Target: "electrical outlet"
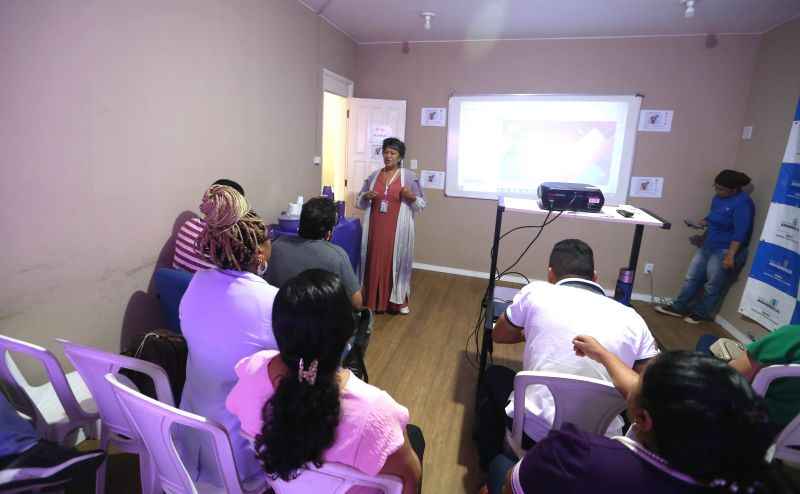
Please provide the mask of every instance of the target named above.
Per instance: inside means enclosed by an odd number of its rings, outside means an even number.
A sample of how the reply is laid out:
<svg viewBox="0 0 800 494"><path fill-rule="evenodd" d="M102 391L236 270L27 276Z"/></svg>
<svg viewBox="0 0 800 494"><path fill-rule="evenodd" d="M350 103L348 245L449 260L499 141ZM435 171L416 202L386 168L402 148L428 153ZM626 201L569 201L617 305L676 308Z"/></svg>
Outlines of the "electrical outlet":
<svg viewBox="0 0 800 494"><path fill-rule="evenodd" d="M643 271L645 275L653 275L654 265L653 263L647 263L644 265L644 269Z"/></svg>

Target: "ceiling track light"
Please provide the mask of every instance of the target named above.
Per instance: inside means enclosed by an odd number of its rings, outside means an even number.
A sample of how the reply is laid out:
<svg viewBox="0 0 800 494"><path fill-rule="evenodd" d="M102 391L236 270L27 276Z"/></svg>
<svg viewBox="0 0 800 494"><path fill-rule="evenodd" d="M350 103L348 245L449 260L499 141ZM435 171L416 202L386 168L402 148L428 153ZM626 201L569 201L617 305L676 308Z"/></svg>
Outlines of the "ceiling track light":
<svg viewBox="0 0 800 494"><path fill-rule="evenodd" d="M684 14L685 18L690 18L694 17L695 13L695 8L696 0L680 0L680 4L685 5L685 10Z"/></svg>
<svg viewBox="0 0 800 494"><path fill-rule="evenodd" d="M425 12L419 15L424 18L424 27L427 31L431 29L431 19L437 14L430 12Z"/></svg>

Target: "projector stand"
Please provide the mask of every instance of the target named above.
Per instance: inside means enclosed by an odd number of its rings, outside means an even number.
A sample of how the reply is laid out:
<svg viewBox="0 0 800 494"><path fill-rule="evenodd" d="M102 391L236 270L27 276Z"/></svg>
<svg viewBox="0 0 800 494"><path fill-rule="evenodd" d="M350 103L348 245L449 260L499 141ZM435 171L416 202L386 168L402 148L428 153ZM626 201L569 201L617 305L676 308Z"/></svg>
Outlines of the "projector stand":
<svg viewBox="0 0 800 494"><path fill-rule="evenodd" d="M484 299L482 303L485 311L482 342L480 352L478 381L476 391L476 409L478 394L485 370L488 356L493 350L492 334L494 322L503 312L505 304L495 301L497 261L498 257L501 226L503 214L506 210L537 214L546 214L548 210L542 210L535 201L506 198L499 196L497 205L495 226L491 254L490 276ZM635 226L628 267L635 274L637 266L644 226L655 226L668 231L671 227L671 223L644 209L639 208L632 217L623 217L615 212L616 207L604 206L602 213L581 213L566 211L561 216L636 225Z"/></svg>

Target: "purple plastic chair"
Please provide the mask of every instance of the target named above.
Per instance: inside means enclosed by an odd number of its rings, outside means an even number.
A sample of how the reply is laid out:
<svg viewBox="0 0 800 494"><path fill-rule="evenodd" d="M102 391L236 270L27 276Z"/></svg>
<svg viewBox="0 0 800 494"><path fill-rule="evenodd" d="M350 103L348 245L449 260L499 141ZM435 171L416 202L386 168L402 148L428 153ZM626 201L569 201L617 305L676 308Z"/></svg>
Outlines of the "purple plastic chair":
<svg viewBox="0 0 800 494"><path fill-rule="evenodd" d="M147 397L122 383L115 374L109 373L104 376L113 388L115 395L145 446L154 462L161 487L168 493L179 493L216 492L234 494L254 494L264 492L267 485L265 477L251 484L243 485L239 479L228 435L226 429L218 423L195 414L178 409ZM208 435L214 449L220 474L224 485L220 488L207 484L197 483L192 480L177 450L173 434L179 425Z"/></svg>
<svg viewBox="0 0 800 494"><path fill-rule="evenodd" d="M291 481L273 480L268 481L276 494L304 494L308 493L323 494L346 494L353 486L361 486L378 490L385 494L401 494L403 489L402 479L398 476L383 474L375 476L368 475L354 468L338 463L328 462L317 468L312 464L302 470L299 476Z"/></svg>
<svg viewBox="0 0 800 494"><path fill-rule="evenodd" d="M768 453L768 460L772 462L773 458L796 463L800 462L800 413L780 431ZM769 365L762 368L756 373L752 383L753 389L762 396L766 395L770 384L776 379L785 378L800 379L800 364L784 364L782 365Z"/></svg>
<svg viewBox="0 0 800 494"><path fill-rule="evenodd" d="M514 454L519 458L523 457L526 451L522 448L522 440L524 429L526 391L529 386L538 385L545 385L553 396L555 408L554 419L552 428L558 430L564 422L571 422L587 432L603 435L615 417L625 410L627 403L610 382L592 378L561 373L538 371L523 371L516 374L514 381L514 414L512 424L512 431L506 433L506 443Z"/></svg>
<svg viewBox="0 0 800 494"><path fill-rule="evenodd" d="M0 377L8 389L10 403L29 419L41 437L72 447L84 438L97 438L97 423L99 418L94 401L86 385L77 372L65 374L55 355L43 347L9 337L0 335ZM11 354L16 353L27 355L35 359L43 366L49 381L39 386L31 385L20 371Z"/></svg>
<svg viewBox="0 0 800 494"><path fill-rule="evenodd" d="M157 477L146 449L115 396L112 386L104 377L109 373L117 373L122 369L130 369L147 375L153 380L158 400L171 406L174 402L171 389L166 372L158 365L138 359L112 353L71 342L63 339L56 339L64 347L64 352L82 377L94 398L101 418L100 439L100 448L106 450L111 443L121 451L139 455L142 490L143 494L156 493ZM96 494L104 493L106 466L107 462L103 462L96 474Z"/></svg>

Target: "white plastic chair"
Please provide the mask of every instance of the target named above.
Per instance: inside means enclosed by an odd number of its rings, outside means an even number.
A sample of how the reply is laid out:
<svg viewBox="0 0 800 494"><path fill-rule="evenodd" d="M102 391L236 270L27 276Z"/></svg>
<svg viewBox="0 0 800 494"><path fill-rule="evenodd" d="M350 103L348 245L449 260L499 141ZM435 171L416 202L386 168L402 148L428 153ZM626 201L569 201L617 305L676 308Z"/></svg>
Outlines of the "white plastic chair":
<svg viewBox="0 0 800 494"><path fill-rule="evenodd" d="M32 424L42 438L64 444L66 446L73 446L87 437L97 438L98 421L99 417L94 400L84 382L76 370L65 375L56 357L45 348L0 334L0 377L8 388L10 401ZM31 385L20 371L12 356L13 352L29 355L41 363L49 380L47 383L37 386ZM79 434L71 434L77 430Z"/></svg>
<svg viewBox="0 0 800 494"><path fill-rule="evenodd" d="M168 493L181 493L216 492L233 494L260 493L264 491L266 486L266 479L253 485L243 485L239 480L229 439L225 428L216 422L192 413L177 409L148 397L123 384L115 374L109 373L104 376L111 385L115 394L128 418L146 447L154 463L161 487ZM209 484L193 482L177 450L173 435L174 430L178 425L201 432L209 437L215 453L223 487L219 488Z"/></svg>
<svg viewBox="0 0 800 494"><path fill-rule="evenodd" d="M612 383L597 379L560 373L533 371L523 371L516 374L514 381L514 411L512 431L506 434L506 442L519 459L525 454L522 444L526 411L524 404L526 390L531 385L545 385L553 396L555 409L552 429L559 429L563 423L570 422L587 432L604 435L612 420L626 408L626 401L614 387Z"/></svg>
<svg viewBox="0 0 800 494"><path fill-rule="evenodd" d="M144 444L139 439L138 434L130 423L114 394L112 386L104 377L109 373L117 373L122 369L129 369L148 375L154 382L158 400L169 405L174 404L171 388L166 371L156 364L138 359L104 351L57 338L56 340L62 344L66 355L83 378L94 398L101 417L100 440L100 448L107 450L110 443L121 451L139 455L142 490L144 494L149 494L155 491L157 483L157 477ZM96 494L104 493L106 466L107 462L103 462L96 474Z"/></svg>
<svg viewBox="0 0 800 494"><path fill-rule="evenodd" d="M354 468L338 463L326 463L318 468L312 464L303 469L299 476L291 481L275 480L268 480L276 494L303 494L312 492L318 494L343 494L356 485L380 490L385 494L401 494L403 487L402 479L396 476L384 474L373 476L368 475Z"/></svg>
<svg viewBox="0 0 800 494"><path fill-rule="evenodd" d="M774 458L792 462L800 462L800 413L793 420L783 428L776 438L767 455L770 461ZM753 380L752 385L753 389L762 396L765 395L771 382L776 379L789 377L796 378L800 378L800 364L787 364L785 365L771 365L761 368L756 374Z"/></svg>

